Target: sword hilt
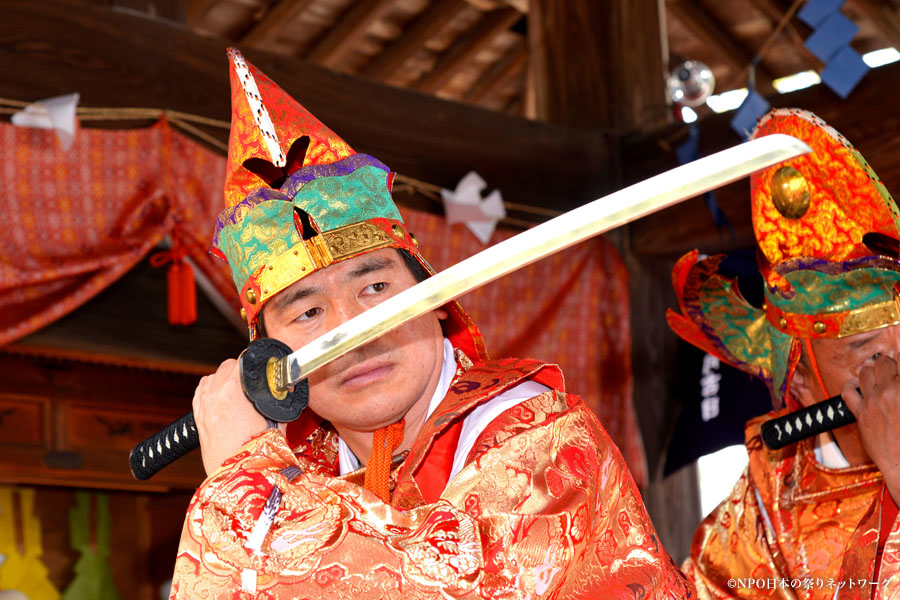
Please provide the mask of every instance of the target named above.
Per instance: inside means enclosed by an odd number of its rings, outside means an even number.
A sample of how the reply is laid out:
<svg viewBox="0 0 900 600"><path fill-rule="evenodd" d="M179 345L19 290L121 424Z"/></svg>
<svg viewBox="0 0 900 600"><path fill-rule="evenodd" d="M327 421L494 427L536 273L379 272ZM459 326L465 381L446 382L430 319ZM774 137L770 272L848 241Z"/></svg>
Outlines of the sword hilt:
<svg viewBox="0 0 900 600"><path fill-rule="evenodd" d="M852 412L848 409L841 396L836 396L804 408L770 420L761 425L761 436L766 446L771 449L778 449L830 430L853 423L857 420Z"/></svg>
<svg viewBox="0 0 900 600"><path fill-rule="evenodd" d="M239 365L244 393L262 415L276 422L289 422L297 419L308 404L309 393L306 379L293 386L293 390L281 391L273 387L275 365L292 351L282 342L269 338L262 338L252 342L239 358ZM133 476L140 481L148 479L164 468L200 445L199 437L191 411L134 447L128 457Z"/></svg>
<svg viewBox="0 0 900 600"><path fill-rule="evenodd" d="M134 447L129 454L129 462L132 474L137 479L142 481L150 478L160 470L200 445L197 431L192 412L191 411Z"/></svg>

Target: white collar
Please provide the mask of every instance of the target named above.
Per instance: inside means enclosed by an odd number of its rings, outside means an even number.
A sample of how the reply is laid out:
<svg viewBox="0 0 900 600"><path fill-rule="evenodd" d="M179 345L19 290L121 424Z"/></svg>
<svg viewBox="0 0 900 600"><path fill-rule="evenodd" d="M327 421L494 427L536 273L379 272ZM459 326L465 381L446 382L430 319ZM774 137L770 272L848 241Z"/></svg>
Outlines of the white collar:
<svg viewBox="0 0 900 600"><path fill-rule="evenodd" d="M443 362L439 381L427 409L426 419L430 416L447 394L456 372L455 350L447 338L443 338ZM339 459L340 475L344 475L360 468L360 462L343 439L339 437Z"/></svg>
<svg viewBox="0 0 900 600"><path fill-rule="evenodd" d="M815 456L818 463L828 468L835 469L843 469L851 466L831 434L826 432L818 436L815 451Z"/></svg>

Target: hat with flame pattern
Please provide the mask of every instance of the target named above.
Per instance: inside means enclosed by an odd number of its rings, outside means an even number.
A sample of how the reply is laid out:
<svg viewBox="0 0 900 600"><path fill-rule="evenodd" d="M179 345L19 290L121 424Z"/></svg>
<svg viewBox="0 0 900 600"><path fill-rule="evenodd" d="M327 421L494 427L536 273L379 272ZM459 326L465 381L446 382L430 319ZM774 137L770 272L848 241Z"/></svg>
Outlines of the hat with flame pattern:
<svg viewBox="0 0 900 600"><path fill-rule="evenodd" d="M864 158L845 138L811 112L795 109L775 109L760 120L752 138L779 132L804 140L814 151L760 171L751 176L751 206L753 227L758 244L758 262L765 284L765 302L757 309L740 295L735 282L717 273L722 255L700 259L696 250L680 258L672 273L681 313L669 309L666 320L678 336L725 361L766 381L777 407L784 398L801 354L801 339L844 337L900 323L898 287L900 280L900 210Z"/></svg>

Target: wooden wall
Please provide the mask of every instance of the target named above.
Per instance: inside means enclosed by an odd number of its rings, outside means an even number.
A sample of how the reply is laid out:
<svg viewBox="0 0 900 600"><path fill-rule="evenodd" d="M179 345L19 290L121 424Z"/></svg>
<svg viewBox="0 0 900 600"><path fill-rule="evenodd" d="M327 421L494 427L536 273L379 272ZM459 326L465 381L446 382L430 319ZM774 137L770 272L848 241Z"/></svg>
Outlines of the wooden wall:
<svg viewBox="0 0 900 600"><path fill-rule="evenodd" d="M47 566L52 583L62 591L71 583L79 554L70 547L69 513L79 489L108 493L112 524L110 565L120 597L147 600L158 598L159 587L170 578L186 508L195 487L205 478L198 453L185 458L147 482L134 481L128 467L128 454L132 446L188 410L198 376L101 365L0 351L0 485L28 486L35 489L35 515L40 519L44 552L41 561Z"/></svg>

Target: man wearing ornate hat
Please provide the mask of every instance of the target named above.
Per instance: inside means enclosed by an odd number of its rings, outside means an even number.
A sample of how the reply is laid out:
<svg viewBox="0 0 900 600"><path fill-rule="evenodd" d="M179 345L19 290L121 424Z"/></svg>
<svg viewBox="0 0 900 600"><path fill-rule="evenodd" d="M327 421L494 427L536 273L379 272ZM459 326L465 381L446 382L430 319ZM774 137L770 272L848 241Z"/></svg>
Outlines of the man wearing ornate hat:
<svg viewBox="0 0 900 600"><path fill-rule="evenodd" d="M723 360L766 381L776 410L787 412L841 394L859 422L774 451L762 445L759 426L773 414L749 421L745 433L750 463L729 497L703 521L695 536L685 571L697 586L700 598L895 598L900 596L900 525L895 504L900 500L900 327L900 210L861 155L841 136L811 112L781 108L763 117L753 137L783 132L807 142L814 152L759 172L751 177L752 219L759 247L758 258L765 285L765 301L759 309L743 300L734 282L716 273L721 257L698 258L696 251L681 258L672 274L681 312L669 311L668 323L679 336Z"/></svg>
<svg viewBox="0 0 900 600"><path fill-rule="evenodd" d="M565 393L559 368L532 360L489 360L479 331L455 302L405 324L309 376L310 408L289 428L266 421L243 396L236 361L228 361L198 385L193 404L208 478L197 491L188 510L173 579L172 598L540 598L689 598L691 588L661 546L623 459L593 415L579 398ZM374 157L358 154L237 53L230 50L233 115L224 211L219 219L214 246L230 264L252 340L265 334L298 348L432 273L390 197L391 172Z"/></svg>

